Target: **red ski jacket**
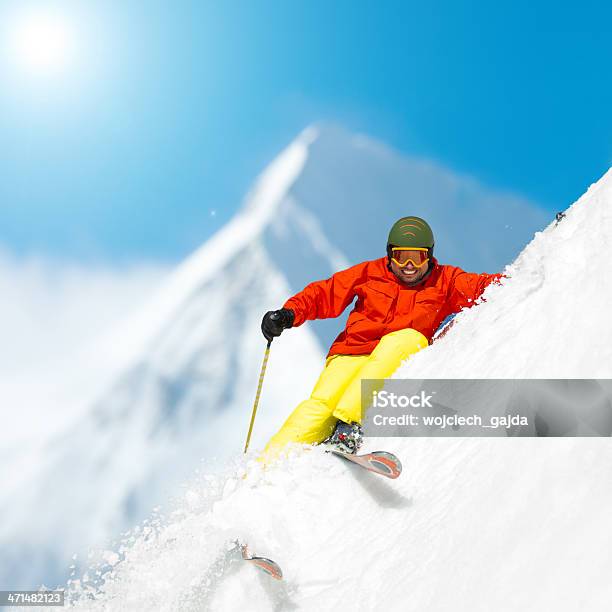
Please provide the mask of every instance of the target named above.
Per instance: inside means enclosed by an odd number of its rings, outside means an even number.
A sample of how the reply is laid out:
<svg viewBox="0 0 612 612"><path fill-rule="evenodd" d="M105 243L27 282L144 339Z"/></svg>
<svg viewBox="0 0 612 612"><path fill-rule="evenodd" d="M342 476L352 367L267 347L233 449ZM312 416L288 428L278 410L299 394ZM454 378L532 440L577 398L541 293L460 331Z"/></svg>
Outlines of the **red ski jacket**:
<svg viewBox="0 0 612 612"><path fill-rule="evenodd" d="M407 328L414 328L430 340L442 321L449 315L471 305L483 292L487 285L500 278L502 274L483 274L467 273L457 267L439 264L434 257L432 270L422 282L413 287L403 284L387 266L387 257L361 263L335 274L328 279L311 283L303 290L285 302L283 307L293 310L295 314L293 326L298 326L308 320L338 317L357 296L355 305L348 318L346 326L333 343L328 354L358 355L371 353L384 334Z"/></svg>

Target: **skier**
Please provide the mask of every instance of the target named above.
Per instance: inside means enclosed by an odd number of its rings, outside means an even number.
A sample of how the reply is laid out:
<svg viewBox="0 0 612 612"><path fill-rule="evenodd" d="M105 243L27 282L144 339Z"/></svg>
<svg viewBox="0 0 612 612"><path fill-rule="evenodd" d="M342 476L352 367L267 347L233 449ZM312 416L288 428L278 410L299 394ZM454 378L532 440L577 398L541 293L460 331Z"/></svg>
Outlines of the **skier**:
<svg viewBox="0 0 612 612"><path fill-rule="evenodd" d="M434 236L428 223L419 217L409 216L400 219L393 225L388 236L386 257L360 263L333 275L328 279L311 283L303 290L286 301L281 309L267 312L262 319L262 331L267 340L277 337L286 329L298 326L309 320L338 317L357 296L355 305L348 318L346 326L331 346L322 372L309 398L299 404L280 429L269 441L264 451L263 461L271 460L289 443L317 444L325 441L348 453L356 453L361 443L362 434L361 379L387 379L404 360L428 345L441 322L449 315L469 306L480 297L487 285L500 278L501 274L481 274L467 273L457 267L439 264L433 256Z"/></svg>

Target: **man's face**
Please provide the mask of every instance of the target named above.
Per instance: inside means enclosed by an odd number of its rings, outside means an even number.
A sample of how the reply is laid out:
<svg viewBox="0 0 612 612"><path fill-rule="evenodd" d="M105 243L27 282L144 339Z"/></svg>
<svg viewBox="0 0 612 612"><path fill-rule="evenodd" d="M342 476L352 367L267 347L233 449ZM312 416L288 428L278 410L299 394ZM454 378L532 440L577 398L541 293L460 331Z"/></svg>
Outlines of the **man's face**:
<svg viewBox="0 0 612 612"><path fill-rule="evenodd" d="M412 262L408 262L404 267L401 267L391 259L391 270L402 283L409 285L414 285L420 282L426 274L429 267L428 263L418 268L413 265Z"/></svg>

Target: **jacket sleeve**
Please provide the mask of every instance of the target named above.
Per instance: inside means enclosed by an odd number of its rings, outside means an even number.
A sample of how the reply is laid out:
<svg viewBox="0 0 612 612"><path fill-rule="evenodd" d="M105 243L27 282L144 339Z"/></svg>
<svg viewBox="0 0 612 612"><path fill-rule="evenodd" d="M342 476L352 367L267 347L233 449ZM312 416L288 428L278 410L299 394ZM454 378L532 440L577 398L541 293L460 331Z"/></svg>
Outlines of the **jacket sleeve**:
<svg viewBox="0 0 612 612"><path fill-rule="evenodd" d="M356 295L355 286L365 279L368 262L363 262L345 270L339 271L326 280L318 281L309 284L301 291L286 301L283 307L293 310L295 314L293 326L298 326L308 320L331 318L339 316L352 301Z"/></svg>
<svg viewBox="0 0 612 612"><path fill-rule="evenodd" d="M498 283L504 274L468 273L456 267L449 286L448 303L452 313L457 313L463 308L471 306L482 294L488 285L494 282Z"/></svg>

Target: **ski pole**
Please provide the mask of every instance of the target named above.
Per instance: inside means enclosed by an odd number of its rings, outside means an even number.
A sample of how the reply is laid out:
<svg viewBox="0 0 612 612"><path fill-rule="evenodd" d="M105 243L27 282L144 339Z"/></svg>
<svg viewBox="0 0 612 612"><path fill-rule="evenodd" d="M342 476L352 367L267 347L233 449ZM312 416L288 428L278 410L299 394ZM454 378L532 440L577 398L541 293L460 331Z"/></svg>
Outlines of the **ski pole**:
<svg viewBox="0 0 612 612"><path fill-rule="evenodd" d="M246 454L248 449L255 419L259 401L264 378L272 340L269 340L267 344L261 369L259 379L257 390L254 403L249 427L246 441L244 449L244 453Z"/></svg>

